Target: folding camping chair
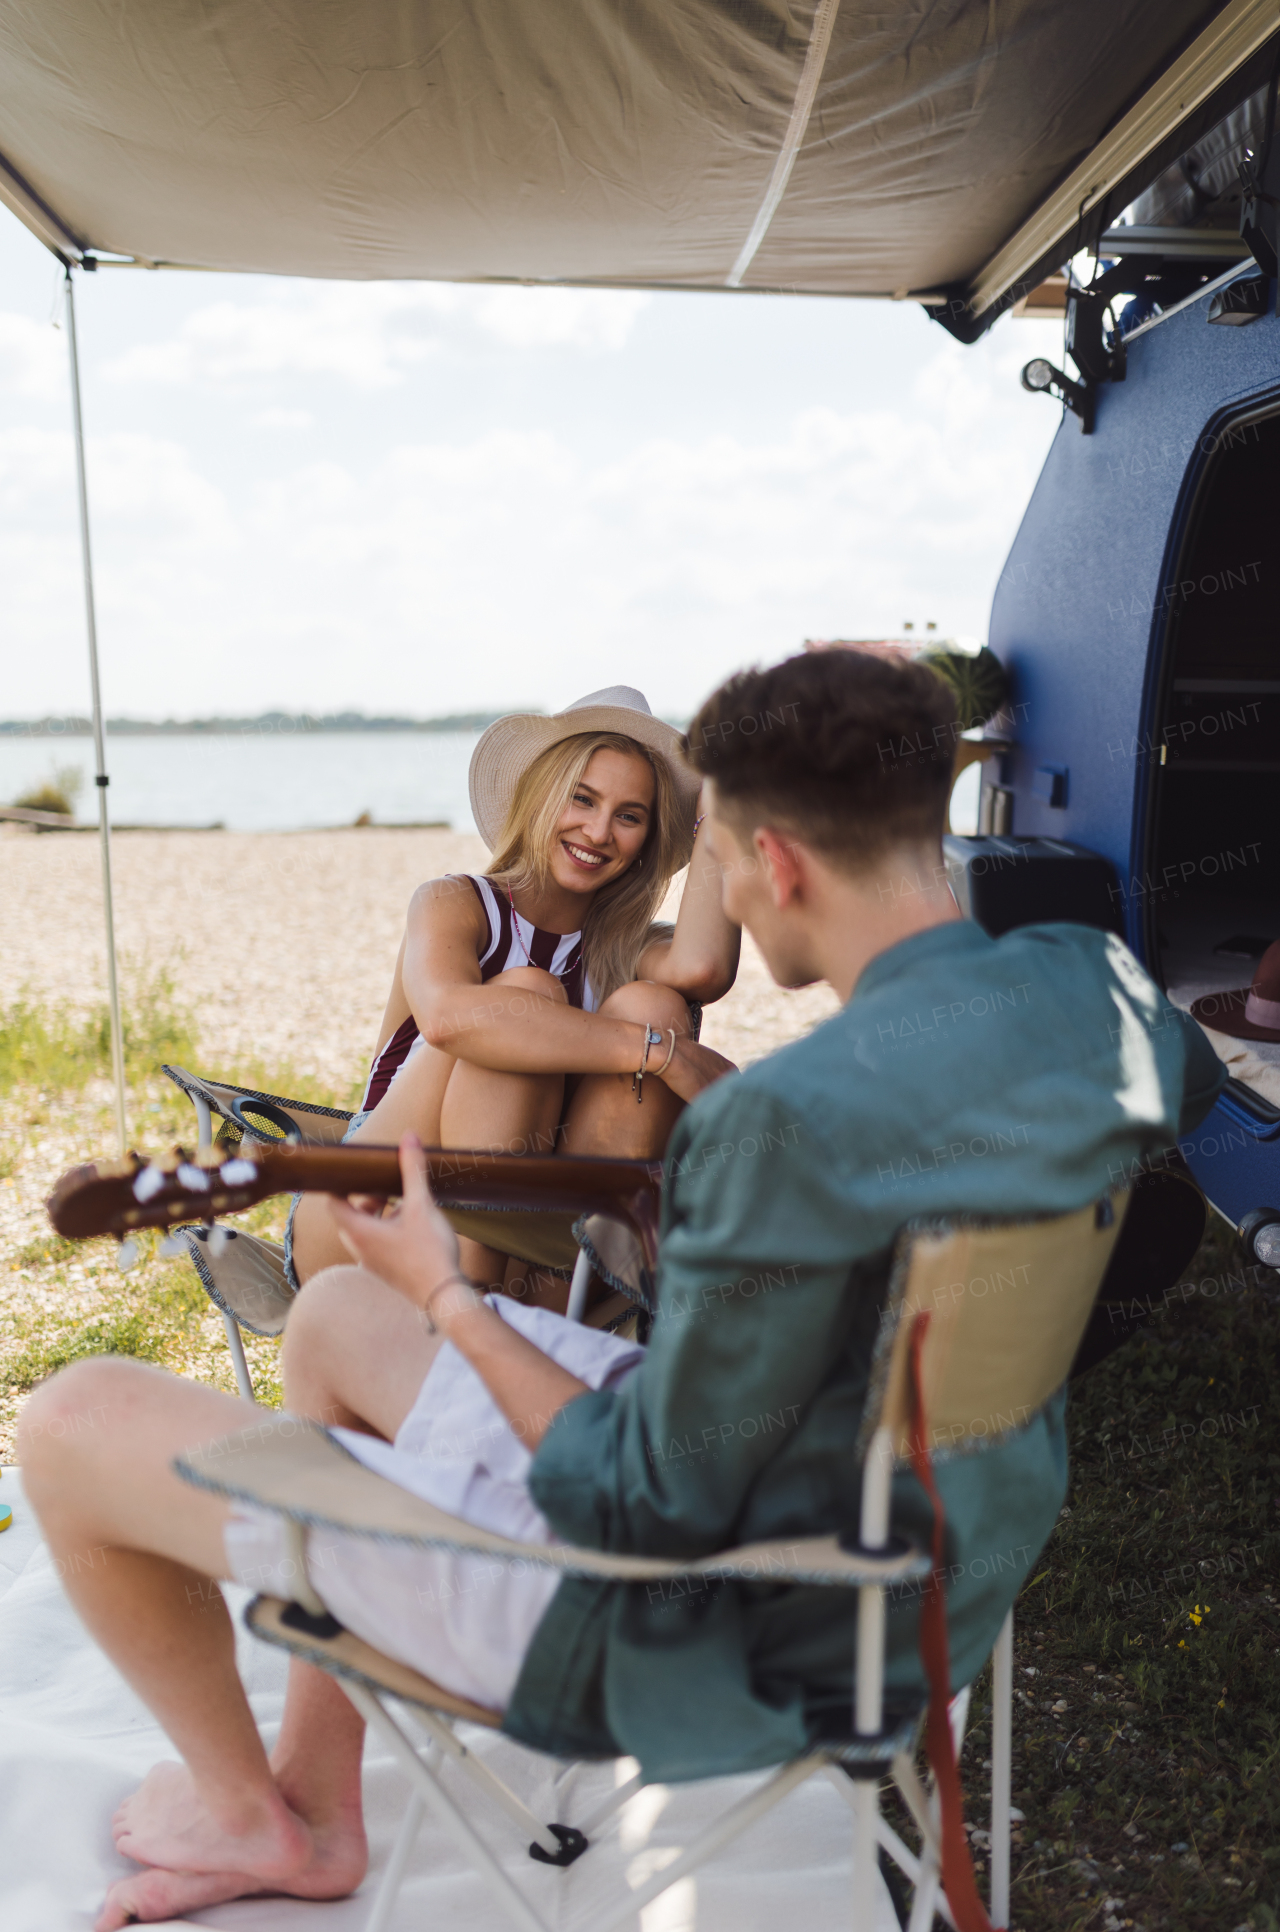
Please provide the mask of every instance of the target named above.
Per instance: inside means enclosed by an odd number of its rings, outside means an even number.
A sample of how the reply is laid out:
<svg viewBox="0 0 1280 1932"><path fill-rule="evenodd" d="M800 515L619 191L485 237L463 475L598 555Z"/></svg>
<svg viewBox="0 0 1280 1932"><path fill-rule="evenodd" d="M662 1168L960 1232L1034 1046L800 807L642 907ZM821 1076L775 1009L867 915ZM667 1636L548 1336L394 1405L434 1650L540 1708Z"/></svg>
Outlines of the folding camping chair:
<svg viewBox="0 0 1280 1932"><path fill-rule="evenodd" d="M458 1234L471 1236L527 1264L563 1275L570 1281L568 1314L574 1319L584 1318L593 1273L633 1311L642 1335L651 1311L652 1277L625 1230L595 1215L582 1220L563 1212L456 1207L443 1210ZM297 1292L286 1277L283 1244L239 1230L190 1226L172 1231L185 1244L203 1288L222 1313L239 1392L247 1401L256 1399L240 1331L273 1337L282 1333ZM198 1145L238 1146L244 1139L265 1140L292 1135L328 1144L340 1143L353 1114L208 1079L167 1064L161 1070L194 1102L198 1123Z"/></svg>
<svg viewBox="0 0 1280 1932"><path fill-rule="evenodd" d="M910 1461L930 1489L932 1446L945 1444L948 1455L982 1452L1016 1421L1023 1426L1064 1383L1114 1244L1128 1197L1120 1193L1073 1214L1006 1222L936 1221L909 1224L898 1240L858 1450L861 1505L858 1542L832 1535L730 1549L691 1563L521 1542L482 1532L368 1470L325 1431L310 1423L229 1439L174 1463L184 1479L233 1499L277 1511L287 1519L295 1580L290 1601L258 1596L245 1613L254 1634L333 1674L399 1759L411 1782L410 1804L365 1931L386 1927L425 1806L438 1815L522 1932L546 1932L546 1925L461 1809L439 1774L449 1760L495 1800L528 1838L530 1857L567 1866L644 1781L637 1775L577 1826L540 1820L454 1734L457 1721L500 1727L502 1714L468 1703L364 1643L330 1616L307 1568L307 1533L314 1528L471 1552L622 1584L716 1578L850 1588L858 1591L854 1705L849 1720L775 1771L686 1850L595 1922L592 1932L610 1932L732 1840L816 1772L828 1774L854 1810L854 1925L861 1932L874 1924L878 1848L915 1886L909 1932L927 1932L936 1914L962 1929L979 1921L957 1807L958 1791L938 1734L948 1730L946 1690L934 1667L930 1749L937 1774L930 1792L915 1769L921 1710L886 1711L883 1689L886 1590L935 1571L941 1546L940 1514L931 1552L892 1539L888 1512L893 1469ZM1012 1615L995 1651L990 1912L995 1925L1008 1926ZM921 1834L918 1854L879 1815L879 1785L889 1775ZM967 1690L951 1702L949 1736L957 1751L967 1714ZM388 1704L408 1707L427 1738L426 1754Z"/></svg>

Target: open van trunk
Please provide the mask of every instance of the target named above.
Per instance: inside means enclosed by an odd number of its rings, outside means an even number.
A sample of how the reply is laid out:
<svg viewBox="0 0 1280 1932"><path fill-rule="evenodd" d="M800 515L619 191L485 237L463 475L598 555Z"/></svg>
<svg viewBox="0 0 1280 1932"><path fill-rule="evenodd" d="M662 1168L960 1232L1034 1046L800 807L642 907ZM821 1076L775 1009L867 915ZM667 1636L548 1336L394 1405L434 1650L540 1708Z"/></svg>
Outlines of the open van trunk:
<svg viewBox="0 0 1280 1932"><path fill-rule="evenodd" d="M1186 1008L1204 996L1249 986L1263 950L1280 936L1280 546L1277 541L1275 480L1280 471L1280 412L1241 419L1218 432L1189 517L1176 569L1169 572L1163 594L1168 613L1162 688L1145 752L1151 772L1148 854L1143 876L1132 884L1145 898L1148 955L1174 1003ZM1211 1042L1245 1092L1236 1094L1261 1119L1280 1120L1280 1045L1237 1038L1210 1027Z"/></svg>

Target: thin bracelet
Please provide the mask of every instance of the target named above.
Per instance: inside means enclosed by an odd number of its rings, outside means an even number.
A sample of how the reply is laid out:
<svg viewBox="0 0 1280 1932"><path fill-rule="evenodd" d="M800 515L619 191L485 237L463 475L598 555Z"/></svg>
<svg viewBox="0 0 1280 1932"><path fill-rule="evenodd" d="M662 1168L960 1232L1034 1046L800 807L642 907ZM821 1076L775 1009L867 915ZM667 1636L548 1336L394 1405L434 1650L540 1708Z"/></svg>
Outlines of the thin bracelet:
<svg viewBox="0 0 1280 1932"><path fill-rule="evenodd" d="M438 1332L437 1325L430 1314L430 1306L437 1293L447 1285L454 1282L464 1285L483 1298L480 1286L460 1271L455 1271L439 1280L431 1291L422 1310L432 1332Z"/></svg>
<svg viewBox="0 0 1280 1932"><path fill-rule="evenodd" d="M671 1045L662 1067L655 1070L655 1077L660 1079L664 1076L672 1061L676 1048L676 1029L673 1027L669 1029L671 1036Z"/></svg>
<svg viewBox="0 0 1280 1932"><path fill-rule="evenodd" d="M660 1044L663 1036L661 1032L654 1030L647 1021L643 1023L645 1028L645 1039L639 1067L633 1075L632 1090L636 1095L638 1104L642 1103L642 1086L651 1047Z"/></svg>

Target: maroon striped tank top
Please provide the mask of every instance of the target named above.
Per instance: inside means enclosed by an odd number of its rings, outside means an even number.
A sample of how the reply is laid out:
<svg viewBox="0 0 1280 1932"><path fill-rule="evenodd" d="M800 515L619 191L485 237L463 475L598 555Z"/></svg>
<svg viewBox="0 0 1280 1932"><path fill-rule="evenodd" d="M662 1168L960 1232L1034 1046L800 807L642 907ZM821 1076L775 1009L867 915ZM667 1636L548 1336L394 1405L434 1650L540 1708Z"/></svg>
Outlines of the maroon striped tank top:
<svg viewBox="0 0 1280 1932"><path fill-rule="evenodd" d="M562 982L570 1005L588 1011L596 1010L597 1000L584 971L581 932L564 935L541 931L517 914L506 892L499 892L488 878L460 874L469 881L480 902L488 924L488 941L479 961L483 984L504 971L530 964L544 969ZM383 1098L399 1072L422 1043L416 1020L411 1013L395 1031L373 1062L360 1110L369 1112Z"/></svg>

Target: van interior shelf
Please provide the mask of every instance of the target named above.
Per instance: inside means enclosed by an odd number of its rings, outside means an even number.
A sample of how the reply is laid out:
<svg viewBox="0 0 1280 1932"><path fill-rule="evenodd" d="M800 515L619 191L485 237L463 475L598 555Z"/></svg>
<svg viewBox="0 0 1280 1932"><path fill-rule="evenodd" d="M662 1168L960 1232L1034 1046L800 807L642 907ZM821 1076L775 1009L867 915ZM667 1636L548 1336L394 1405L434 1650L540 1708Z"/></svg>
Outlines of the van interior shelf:
<svg viewBox="0 0 1280 1932"><path fill-rule="evenodd" d="M1173 686L1175 693L1218 692L1230 694L1280 695L1280 679L1271 680L1252 678L1242 679L1206 676L1175 678Z"/></svg>

